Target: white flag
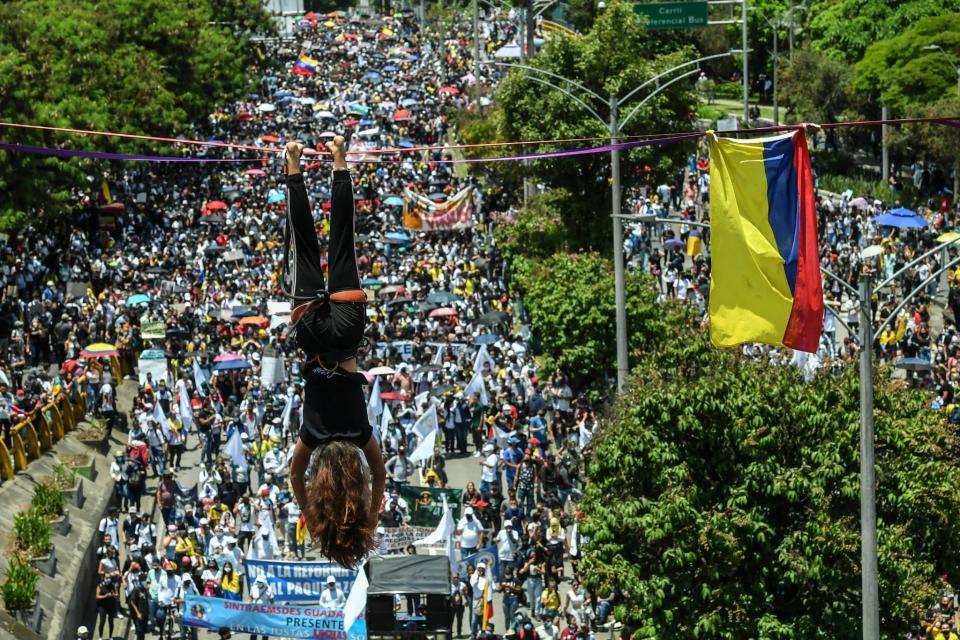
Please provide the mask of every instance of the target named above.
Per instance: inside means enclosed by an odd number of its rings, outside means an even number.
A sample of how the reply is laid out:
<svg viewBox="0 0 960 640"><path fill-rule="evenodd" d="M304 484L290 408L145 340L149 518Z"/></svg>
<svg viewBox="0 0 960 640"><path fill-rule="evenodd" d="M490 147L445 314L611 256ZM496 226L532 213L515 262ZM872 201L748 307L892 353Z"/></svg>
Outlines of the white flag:
<svg viewBox="0 0 960 640"><path fill-rule="evenodd" d="M489 406L490 402L489 396L487 392L484 380L480 372L475 372L470 382L467 386L464 391L465 396L470 397L475 393L479 394L480 401L483 406Z"/></svg>
<svg viewBox="0 0 960 640"><path fill-rule="evenodd" d="M198 393L204 395L203 388L203 384L211 378L207 372L200 368L197 358L193 357L193 374L195 387Z"/></svg>
<svg viewBox="0 0 960 640"><path fill-rule="evenodd" d="M435 355L431 364L441 366L443 363L443 354L445 347L447 346L441 343L438 347Z"/></svg>
<svg viewBox="0 0 960 640"><path fill-rule="evenodd" d="M381 415L379 423L379 427L381 432L386 432L389 428L389 426L394 419L391 411L388 405L384 405L384 409Z"/></svg>
<svg viewBox="0 0 960 640"><path fill-rule="evenodd" d="M155 402L153 411L149 419L155 421L160 425L163 432L167 439L170 440L170 432L171 428L163 411L162 407L159 402Z"/></svg>
<svg viewBox="0 0 960 640"><path fill-rule="evenodd" d="M384 405L381 397L380 378L378 375L371 390L367 405L367 413L370 426L378 424L378 417L382 414Z"/></svg>
<svg viewBox="0 0 960 640"><path fill-rule="evenodd" d="M414 542L413 545L427 545L434 544L452 539L455 528L452 512L449 507L445 493L441 494L443 505L443 509L442 516L435 531L423 538Z"/></svg>
<svg viewBox="0 0 960 640"><path fill-rule="evenodd" d="M281 417L281 424L285 430L289 430L291 416L293 404L293 396L289 395L287 397L286 404L283 410Z"/></svg>
<svg viewBox="0 0 960 640"><path fill-rule="evenodd" d="M417 446L409 455L409 460L414 463L422 461L431 457L436 443L436 438L438 430L435 428L422 438Z"/></svg>
<svg viewBox="0 0 960 640"><path fill-rule="evenodd" d="M494 426L494 432L495 438L497 445L500 449L506 449L509 443L510 436L514 436L515 432L505 432L495 425Z"/></svg>
<svg viewBox="0 0 960 640"><path fill-rule="evenodd" d="M344 621L344 628L347 632L348 637L350 637L349 631L353 624L364 611L367 601L368 582L364 568L365 562L357 568L357 575L346 601L343 611Z"/></svg>
<svg viewBox="0 0 960 640"><path fill-rule="evenodd" d="M192 407L189 396L187 392L186 385L182 384L180 387L179 396L179 415L182 426L185 432L189 430L193 423L193 414Z"/></svg>
<svg viewBox="0 0 960 640"><path fill-rule="evenodd" d="M234 429L226 445L225 451L231 458L234 465L241 469L248 469L248 464L247 459L243 447L241 439L240 429Z"/></svg>
<svg viewBox="0 0 960 640"><path fill-rule="evenodd" d="M425 391L421 393L416 395L414 399L414 406L416 411L422 411L423 408L427 403L429 399L429 391Z"/></svg>
<svg viewBox="0 0 960 640"><path fill-rule="evenodd" d="M483 365L485 362L489 364L491 371L496 371L496 364L495 362L488 352L486 344L482 344L479 349L476 355L473 369L476 374L483 370Z"/></svg>
<svg viewBox="0 0 960 640"><path fill-rule="evenodd" d="M426 438L428 434L435 431L439 428L439 424L436 409L436 405L431 404L430 408L421 416L417 420L413 427L413 432L421 439Z"/></svg>

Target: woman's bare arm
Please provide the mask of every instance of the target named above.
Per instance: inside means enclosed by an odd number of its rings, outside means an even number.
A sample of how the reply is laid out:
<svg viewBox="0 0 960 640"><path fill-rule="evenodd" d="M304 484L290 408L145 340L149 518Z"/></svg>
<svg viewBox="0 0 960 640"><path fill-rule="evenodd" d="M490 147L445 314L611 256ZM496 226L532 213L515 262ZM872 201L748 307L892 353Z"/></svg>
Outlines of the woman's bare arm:
<svg viewBox="0 0 960 640"><path fill-rule="evenodd" d="M298 505L305 511L308 507L305 482L305 474L309 464L312 451L302 440L298 440L290 464L290 482L293 493Z"/></svg>
<svg viewBox="0 0 960 640"><path fill-rule="evenodd" d="M372 485L370 509L370 520L375 525L378 518L380 506L383 499L385 487L386 473L385 466L379 444L374 436L371 435L363 450L371 472Z"/></svg>

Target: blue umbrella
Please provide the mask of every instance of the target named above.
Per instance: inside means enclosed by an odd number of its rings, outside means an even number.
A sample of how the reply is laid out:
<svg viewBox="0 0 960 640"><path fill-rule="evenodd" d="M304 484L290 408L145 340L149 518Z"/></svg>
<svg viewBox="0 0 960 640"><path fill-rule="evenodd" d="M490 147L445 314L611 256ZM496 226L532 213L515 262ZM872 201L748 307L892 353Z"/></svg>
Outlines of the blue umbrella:
<svg viewBox="0 0 960 640"><path fill-rule="evenodd" d="M384 239L392 240L404 243L409 242L409 237L406 233L400 232L391 232L384 234Z"/></svg>
<svg viewBox="0 0 960 640"><path fill-rule="evenodd" d="M402 107L408 107L413 106L418 104L417 100L411 98L403 99L400 103Z"/></svg>
<svg viewBox="0 0 960 640"><path fill-rule="evenodd" d="M446 194L445 194L437 192L431 194L427 197L431 200L444 200L447 198Z"/></svg>
<svg viewBox="0 0 960 640"><path fill-rule="evenodd" d="M368 114L370 110L369 107L359 104L355 103L349 105L349 110L353 112L360 113L358 114L364 115Z"/></svg>
<svg viewBox="0 0 960 640"><path fill-rule="evenodd" d="M245 369L253 368L251 364L245 360L229 360L217 363L213 367L214 371L236 370Z"/></svg>
<svg viewBox="0 0 960 640"><path fill-rule="evenodd" d="M473 343L478 345L489 344L493 343L499 340L498 336L494 334L482 334L484 335L475 336L473 339Z"/></svg>
<svg viewBox="0 0 960 640"><path fill-rule="evenodd" d="M231 309L231 314L233 318L241 318L256 315L256 312L250 308L246 306L240 305L241 306L236 306Z"/></svg>
<svg viewBox="0 0 960 640"><path fill-rule="evenodd" d="M373 125L374 121L370 119L360 119L359 124L360 126L364 126Z"/></svg>
<svg viewBox="0 0 960 640"><path fill-rule="evenodd" d="M366 73L365 78L369 80L376 80L381 78L382 77L380 73L371 71L371 72Z"/></svg>
<svg viewBox="0 0 960 640"><path fill-rule="evenodd" d="M281 192L276 192L271 194L267 200L268 204L271 204L283 201L285 200L285 194Z"/></svg>
<svg viewBox="0 0 960 640"><path fill-rule="evenodd" d="M902 208L898 208L876 217L875 220L878 225L899 228L922 228L928 226L928 222L914 212L910 210Z"/></svg>
<svg viewBox="0 0 960 640"><path fill-rule="evenodd" d="M412 148L415 146L413 142L409 140L405 139L400 139L398 146L401 148Z"/></svg>
<svg viewBox="0 0 960 640"><path fill-rule="evenodd" d="M286 96L275 99L275 104L284 104L290 102L293 98L289 96Z"/></svg>
<svg viewBox="0 0 960 640"><path fill-rule="evenodd" d="M361 280L361 286L374 288L372 287L382 286L382 281L376 278L365 278Z"/></svg>
<svg viewBox="0 0 960 640"><path fill-rule="evenodd" d="M291 91L285 90L276 91L273 95L278 98L281 97L288 97L293 95Z"/></svg>
<svg viewBox="0 0 960 640"><path fill-rule="evenodd" d="M230 193L238 191L238 186L234 185L227 185L223 187L222 186L221 191L223 193Z"/></svg>
<svg viewBox="0 0 960 640"><path fill-rule="evenodd" d="M126 301L126 305L133 306L143 304L149 304L151 300L150 296L146 294L142 293L137 293L139 294L134 294L128 297Z"/></svg>
<svg viewBox="0 0 960 640"><path fill-rule="evenodd" d="M398 68L394 65L388 65L381 69L385 72L395 72Z"/></svg>
<svg viewBox="0 0 960 640"><path fill-rule="evenodd" d="M893 363L895 367L914 371L929 370L933 367L929 360L917 357L909 357L907 358L900 358Z"/></svg>
<svg viewBox="0 0 960 640"><path fill-rule="evenodd" d="M403 206L403 199L398 196L390 196L384 199L383 203L388 206Z"/></svg>

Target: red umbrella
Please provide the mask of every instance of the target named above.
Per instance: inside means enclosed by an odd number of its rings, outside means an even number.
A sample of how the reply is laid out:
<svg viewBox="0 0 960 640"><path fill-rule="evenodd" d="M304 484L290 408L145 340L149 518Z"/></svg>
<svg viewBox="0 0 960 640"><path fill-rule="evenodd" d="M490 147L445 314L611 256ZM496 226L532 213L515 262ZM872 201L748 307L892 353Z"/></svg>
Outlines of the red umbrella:
<svg viewBox="0 0 960 640"><path fill-rule="evenodd" d="M359 120L353 117L349 117L351 118L347 118L344 122L344 126L347 128L352 128L358 125L359 124Z"/></svg>
<svg viewBox="0 0 960 640"><path fill-rule="evenodd" d="M279 142L279 138L277 136L273 135L265 135L261 137L261 141L267 143L277 143Z"/></svg>
<svg viewBox="0 0 960 640"><path fill-rule="evenodd" d="M222 201L214 201L206 203L205 209L211 211L215 211L219 210L226 209L228 205Z"/></svg>
<svg viewBox="0 0 960 640"><path fill-rule="evenodd" d="M439 308L435 309L429 313L429 317L446 317L459 315L457 311L451 308Z"/></svg>
<svg viewBox="0 0 960 640"><path fill-rule="evenodd" d="M412 115L411 111L403 109L401 109L394 112L393 117L394 121L406 121L411 119Z"/></svg>
<svg viewBox="0 0 960 640"><path fill-rule="evenodd" d="M386 392L381 394L381 400L388 400L405 401L409 399L409 397L407 394L400 392Z"/></svg>
<svg viewBox="0 0 960 640"><path fill-rule="evenodd" d="M458 88L451 86L446 86L439 89L439 93L444 93L454 95L461 93Z"/></svg>

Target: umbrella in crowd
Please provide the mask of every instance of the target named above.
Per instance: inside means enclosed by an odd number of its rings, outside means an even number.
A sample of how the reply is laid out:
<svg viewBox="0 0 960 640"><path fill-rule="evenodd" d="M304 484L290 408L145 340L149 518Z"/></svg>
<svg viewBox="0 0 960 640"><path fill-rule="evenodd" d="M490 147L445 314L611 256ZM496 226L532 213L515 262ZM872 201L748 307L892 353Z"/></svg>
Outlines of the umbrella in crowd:
<svg viewBox="0 0 960 640"><path fill-rule="evenodd" d="M142 293L138 293L132 295L127 298L126 303L127 306L133 306L145 304L149 304L151 300L150 296L146 294Z"/></svg>
<svg viewBox="0 0 960 640"><path fill-rule="evenodd" d="M875 218L878 225L899 228L920 228L928 226L929 223L915 212L911 210L903 208L897 208L880 215Z"/></svg>
<svg viewBox="0 0 960 640"><path fill-rule="evenodd" d="M88 359L97 358L104 358L115 357L119 355L117 348L114 345L105 343L94 343L81 350L81 356Z"/></svg>

